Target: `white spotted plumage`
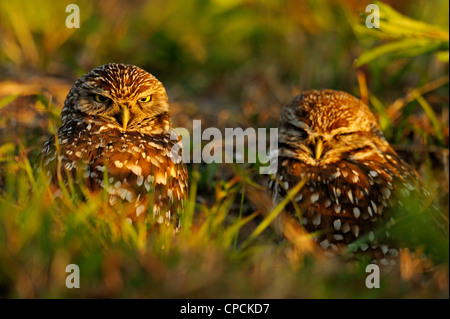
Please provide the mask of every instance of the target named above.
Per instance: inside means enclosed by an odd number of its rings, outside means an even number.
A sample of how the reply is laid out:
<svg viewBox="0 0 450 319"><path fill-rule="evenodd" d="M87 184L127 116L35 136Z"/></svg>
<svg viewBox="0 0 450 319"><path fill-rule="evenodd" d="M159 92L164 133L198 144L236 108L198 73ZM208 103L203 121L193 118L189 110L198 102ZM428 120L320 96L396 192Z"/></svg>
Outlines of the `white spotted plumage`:
<svg viewBox="0 0 450 319"><path fill-rule="evenodd" d="M164 86L151 74L135 66L111 63L94 69L77 80L67 96L61 115L62 124L58 131L57 138L61 154L56 153L55 137L51 137L45 144L41 153L42 164L57 185L58 162L66 169L60 172L65 182L69 177L78 182L77 175L81 169L87 172L83 181L92 192L104 187L109 194L109 203L114 206L120 201L133 204L124 208L124 215L134 219L149 211L153 213L158 221L168 223L172 218L170 214L178 209L186 196L187 186L187 172L184 162L175 163L172 159L171 149L176 144L181 148L179 136L173 131L169 111L168 99ZM106 172L108 180L102 180ZM158 215L164 211L162 220ZM153 207L147 208L151 202Z"/></svg>
<svg viewBox="0 0 450 319"><path fill-rule="evenodd" d="M326 249L344 248L362 236L368 236L371 245L364 244L357 247L360 251L379 250L383 256L389 253L389 249L380 248L375 230L377 226L389 219L387 208L397 204L393 195L399 184L406 183L403 192L413 191L420 184L418 175L402 161L385 139L374 116L366 105L356 98L344 92L329 90L311 90L298 95L287 104L281 113L279 129L278 168L274 181L270 186L275 203L279 203L286 195L289 188L279 186L295 185L301 180L306 178L305 185L294 198L301 212L301 223L309 232L317 232L319 245ZM291 202L284 209L296 215L294 207Z"/></svg>

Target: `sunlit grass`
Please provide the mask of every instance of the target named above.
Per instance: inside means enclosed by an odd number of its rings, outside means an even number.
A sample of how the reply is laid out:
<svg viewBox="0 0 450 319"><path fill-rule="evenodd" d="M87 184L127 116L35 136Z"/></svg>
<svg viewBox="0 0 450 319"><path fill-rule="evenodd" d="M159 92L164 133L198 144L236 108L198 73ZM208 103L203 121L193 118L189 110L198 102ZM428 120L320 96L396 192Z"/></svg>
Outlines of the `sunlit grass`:
<svg viewBox="0 0 450 319"><path fill-rule="evenodd" d="M249 202L260 201L264 204L265 194L259 200L254 194L263 191L251 184L246 184L246 176L252 176L252 171L233 170L241 173L227 182L216 181L212 206L196 202L197 186L201 174L196 167L192 167L190 183L191 193L181 216L182 228L175 236L171 227L156 227L152 216L132 224L108 205L103 193L91 193L81 190L86 200L79 200L69 189L59 198L54 198L47 176L35 170L32 175L28 175L29 163L25 156L17 161L7 161L4 167L6 186L0 200L0 285L3 297L156 297L173 298L188 297L229 298L260 297L283 298L314 297L387 297L392 296L415 297L443 297L448 293L435 283L416 292L412 287L422 280L421 275L408 268L410 280L401 280L394 271L387 272L382 279L382 288L375 291L365 288L365 267L369 261L364 259L347 262L339 258L326 257L315 248L310 235L303 233L298 223L286 216L281 218L284 240L269 226L291 197L273 209L249 211ZM65 267L73 262L81 268L81 288L69 290L65 286ZM448 263L448 258L440 265L435 265L435 276L445 276L445 267ZM292 192L292 197L303 185L302 181ZM442 279L432 277L431 282Z"/></svg>

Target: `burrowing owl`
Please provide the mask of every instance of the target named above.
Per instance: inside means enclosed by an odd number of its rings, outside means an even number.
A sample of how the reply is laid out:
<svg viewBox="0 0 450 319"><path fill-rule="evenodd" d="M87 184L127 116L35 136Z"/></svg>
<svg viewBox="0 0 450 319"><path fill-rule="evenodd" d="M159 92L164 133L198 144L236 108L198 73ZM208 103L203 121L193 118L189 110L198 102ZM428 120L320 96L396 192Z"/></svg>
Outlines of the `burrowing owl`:
<svg viewBox="0 0 450 319"><path fill-rule="evenodd" d="M376 237L375 229L379 224L393 222L388 208L404 205L396 195L399 188L405 194L417 189L424 192L417 174L402 161L385 139L377 123L376 119L367 106L358 99L344 92L329 90L312 90L296 96L285 106L280 117L279 135L278 166L276 177L270 184L275 202L280 202L286 195L288 190L301 180L306 179L306 183L293 200L299 209L301 222L308 232L317 232L317 240L324 249L339 251L365 234L369 241L360 245L358 249L375 251L382 256L397 253ZM288 212L296 214L295 205L291 203L285 207Z"/></svg>
<svg viewBox="0 0 450 319"><path fill-rule="evenodd" d="M57 186L58 178L66 182L69 175L75 183L81 179L92 192L104 188L109 194L109 204L121 206L126 216L135 219L140 216L145 216L147 212L153 214L159 223L168 222L186 197L188 173L180 155L181 145L180 138L172 128L169 112L168 96L162 83L146 71L136 66L112 63L101 66L89 72L76 81L67 96L61 114L61 126L58 131L56 144L54 136L48 139L41 153L42 164Z"/></svg>

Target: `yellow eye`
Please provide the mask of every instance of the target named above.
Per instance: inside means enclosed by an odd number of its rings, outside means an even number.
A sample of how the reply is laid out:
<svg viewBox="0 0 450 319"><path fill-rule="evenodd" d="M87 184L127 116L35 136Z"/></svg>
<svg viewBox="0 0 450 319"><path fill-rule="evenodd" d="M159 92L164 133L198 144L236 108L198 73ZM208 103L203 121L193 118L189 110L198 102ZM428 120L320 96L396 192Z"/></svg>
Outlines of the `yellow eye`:
<svg viewBox="0 0 450 319"><path fill-rule="evenodd" d="M152 99L152 95L149 95L149 96L142 98L141 97L138 101L142 103L146 103L151 101Z"/></svg>
<svg viewBox="0 0 450 319"><path fill-rule="evenodd" d="M96 102L103 103L105 103L109 101L110 99L107 97L100 95L96 94L94 98Z"/></svg>

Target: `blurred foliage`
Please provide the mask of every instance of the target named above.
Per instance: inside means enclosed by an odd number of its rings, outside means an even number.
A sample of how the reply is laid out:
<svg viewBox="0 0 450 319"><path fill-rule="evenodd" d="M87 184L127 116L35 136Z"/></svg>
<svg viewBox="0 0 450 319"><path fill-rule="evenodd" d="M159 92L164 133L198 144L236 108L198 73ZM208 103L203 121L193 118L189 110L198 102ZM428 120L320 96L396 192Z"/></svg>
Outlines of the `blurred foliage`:
<svg viewBox="0 0 450 319"><path fill-rule="evenodd" d="M224 78L230 82L248 80L244 78L239 79L239 73L259 70L258 73L275 72L277 77L299 81L305 85L332 86L351 82L345 79L346 69L351 67L352 41L331 41L337 37L350 40L353 36L349 21L351 17L349 11L340 4L326 1L283 1L279 2L242 0L236 1L132 1L126 3L122 1L103 2L77 1L81 15L81 26L78 30L65 28L66 2L43 1L38 5L18 0L1 3L1 18L0 26L2 33L0 60L4 64L18 66L23 70L43 70L50 73L65 74L75 69L76 77L97 66L111 61L135 64L148 69L164 82L170 80L194 91L210 89L212 85L220 85ZM318 52L332 60L329 66L313 67L318 62L316 57ZM320 37L322 41L314 41L314 37ZM333 83L323 82L326 78ZM335 78L342 72L342 77ZM235 90L241 83L236 83Z"/></svg>
<svg viewBox="0 0 450 319"><path fill-rule="evenodd" d="M342 89L360 97L374 111L387 138L401 155L420 172L435 197L438 210L448 217L448 42L449 4L447 0L378 1L381 13L381 29L367 29L364 24L368 1L309 0L259 1L250 0L134 1L75 1L80 8L81 26L78 30L65 28L67 2L44 0L9 0L0 2L0 296L11 298L38 297L265 298L448 298L448 250L439 249L432 265L420 259L420 249L415 254L401 253L401 268L383 269L380 289L367 289L364 285L368 260L347 260L322 256L297 224L285 219L284 240L269 225L281 211L282 205L270 211L270 199L264 190L267 180L254 166L220 165L190 165L190 195L182 220L184 227L176 237L164 229L153 230L150 216L146 224L130 225L105 206L101 194L86 194L88 201L77 201L67 193L60 201L53 198L45 177L33 170L37 152L48 135L55 133L63 100L74 80L92 68L108 62L122 62L137 65L149 71L162 81L168 90L175 125L191 129L192 119L202 119L202 125L220 127L240 126L275 127L282 106L294 95L305 89L322 88ZM448 244L428 228L421 215L407 223L400 223L399 233L406 238L411 225L423 232L422 243L447 248ZM65 266L71 263L78 264L82 270L81 289L65 288ZM418 207L417 199L409 199L406 211Z"/></svg>
<svg viewBox="0 0 450 319"><path fill-rule="evenodd" d="M374 60L384 55L390 55L390 59L397 59L403 57L414 57L430 53L435 53L444 62L449 62L449 33L441 28L412 19L400 14L389 6L376 0L375 3L379 9L380 13L378 18L381 20L379 28L369 28L361 24L355 24L355 32L362 36L366 36L378 39L387 40L393 40L389 42L372 49L362 54L355 62L355 66L358 67Z"/></svg>

